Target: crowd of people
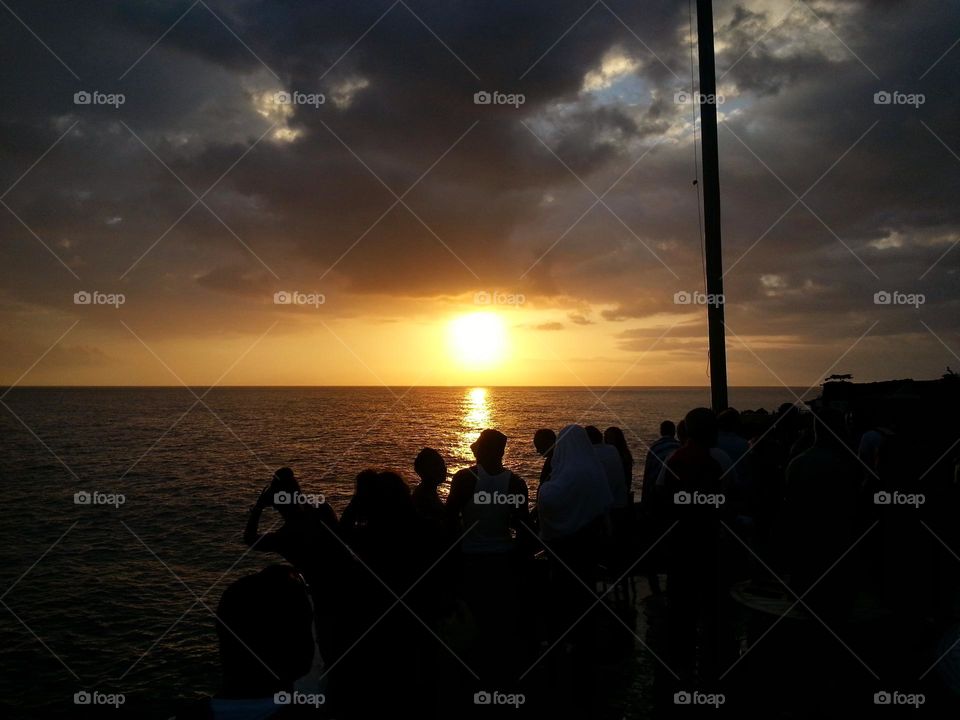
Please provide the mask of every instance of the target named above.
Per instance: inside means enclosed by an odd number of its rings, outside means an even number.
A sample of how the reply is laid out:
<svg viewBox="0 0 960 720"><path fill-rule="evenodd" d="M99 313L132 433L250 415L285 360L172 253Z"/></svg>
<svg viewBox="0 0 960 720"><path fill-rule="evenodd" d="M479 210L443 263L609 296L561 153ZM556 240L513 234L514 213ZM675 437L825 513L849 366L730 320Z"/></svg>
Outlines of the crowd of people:
<svg viewBox="0 0 960 720"><path fill-rule="evenodd" d="M812 413L787 404L774 413L693 409L679 422L664 420L639 472L622 429L575 425L535 431L532 447L544 459L534 499L525 480L503 465L508 438L496 429L484 429L471 447L476 463L453 474L445 494L448 466L439 451L424 447L411 464L420 482L413 487L398 472L367 469L356 476L353 496L341 514L306 493L291 468L278 469L251 509L243 540L254 550L279 555L285 562L234 582L224 593L216 616L224 683L217 695L185 709L178 718L279 718L318 714L338 718L370 718L388 713L431 718L526 712L538 717L595 717L600 667L616 659L603 620L634 650L634 639L654 656L656 707L670 705L678 689L732 689L739 675L763 676L762 653L735 672L752 628L730 593L736 586L776 588L810 617L800 638L785 631L770 652L788 642L794 658L810 659L812 627L849 637L865 590L875 590L887 622L929 634L956 620L956 578L934 546L956 541L957 460L936 432L919 439L916 427L871 425L826 409ZM926 498L919 511L932 534L924 535L880 500L884 493ZM651 608L646 639L636 633L634 587L646 577ZM262 511L272 506L280 515L281 527L261 533ZM910 592L901 587L907 571L913 580ZM918 556L923 567L907 567ZM831 656L845 653L838 643Z"/></svg>

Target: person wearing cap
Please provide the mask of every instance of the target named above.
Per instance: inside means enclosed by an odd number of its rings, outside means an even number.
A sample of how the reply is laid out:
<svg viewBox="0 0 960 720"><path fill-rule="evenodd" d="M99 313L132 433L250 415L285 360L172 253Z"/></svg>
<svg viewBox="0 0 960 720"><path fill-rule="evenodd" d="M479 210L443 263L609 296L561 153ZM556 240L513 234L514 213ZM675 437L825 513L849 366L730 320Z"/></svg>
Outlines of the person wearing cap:
<svg viewBox="0 0 960 720"><path fill-rule="evenodd" d="M497 430L485 429L471 447L477 463L454 474L446 506L451 521L460 525L462 566L461 591L470 612L476 621L477 637L474 660L481 675L506 682L521 671L511 666L519 656L520 638L523 632L521 615L516 609L523 604L518 591L521 575L519 565L524 550L535 541L535 535L529 526L528 489L521 477L502 466L507 437Z"/></svg>
<svg viewBox="0 0 960 720"><path fill-rule="evenodd" d="M454 474L446 506L448 514L460 522L465 533L461 545L462 552L469 555L494 555L510 553L515 549L517 533L524 532L520 527L529 522L528 489L526 483L517 475L503 466L503 458L508 438L502 433L493 429L485 429L471 446L477 463Z"/></svg>

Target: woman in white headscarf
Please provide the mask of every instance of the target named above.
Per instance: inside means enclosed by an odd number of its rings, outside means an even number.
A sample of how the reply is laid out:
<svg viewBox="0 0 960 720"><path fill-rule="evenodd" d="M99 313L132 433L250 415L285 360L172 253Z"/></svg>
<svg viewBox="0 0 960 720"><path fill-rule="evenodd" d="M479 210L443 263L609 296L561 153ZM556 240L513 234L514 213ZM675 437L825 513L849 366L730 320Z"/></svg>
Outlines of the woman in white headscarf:
<svg viewBox="0 0 960 720"><path fill-rule="evenodd" d="M550 562L550 604L548 611L551 638L565 643L564 657L571 658L574 676L589 677L591 665L596 657L596 617L589 611L596 603L594 592L599 556L607 529L608 512L614 502L606 473L584 428L577 425L569 425L559 433L552 460L553 467L550 479L540 486L537 510L540 522L540 534Z"/></svg>
<svg viewBox="0 0 960 720"><path fill-rule="evenodd" d="M605 472L597 456L595 449L583 427L576 425L568 425L559 434L552 459L551 479L540 487L538 495L538 510L542 539L547 542L572 536L606 514L612 505L613 499Z"/></svg>

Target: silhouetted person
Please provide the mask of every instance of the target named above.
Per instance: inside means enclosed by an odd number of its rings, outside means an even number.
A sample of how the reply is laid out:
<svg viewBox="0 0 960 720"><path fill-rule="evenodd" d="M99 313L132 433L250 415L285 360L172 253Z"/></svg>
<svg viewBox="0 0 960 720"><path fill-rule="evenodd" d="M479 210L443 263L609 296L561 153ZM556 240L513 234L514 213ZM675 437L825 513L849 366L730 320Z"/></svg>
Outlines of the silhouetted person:
<svg viewBox="0 0 960 720"><path fill-rule="evenodd" d="M814 583L845 553L856 538L856 517L862 468L842 439L844 431L842 415L826 409L818 412L814 428L814 445L791 460L786 471L784 506L785 520L784 529L790 563L791 577L790 588L800 595ZM848 599L850 571L844 571L848 564L833 570L819 582L805 601L819 613L834 615L845 610Z"/></svg>
<svg viewBox="0 0 960 720"><path fill-rule="evenodd" d="M416 687L417 675L434 640L417 619L429 615L422 596L415 592L423 586L413 584L421 579L428 566L423 526L414 508L410 489L403 478L395 472L366 470L357 475L355 495L341 517L341 535L355 555L347 581L348 603L338 621L346 636L348 650L344 652L337 669L342 678L336 703L345 718L375 717L388 712L410 713L426 701L421 688Z"/></svg>
<svg viewBox="0 0 960 720"><path fill-rule="evenodd" d="M578 711L585 712L591 702L596 664L593 642L595 638L594 614L587 612L596 600L594 591L601 548L607 534L607 515L613 503L609 480L586 430L579 425L569 425L560 432L554 453L552 479L541 489L538 500L541 536L547 549L550 566L551 635L549 642L558 644L552 664L563 670L563 662L573 662L569 670L577 679L578 687L574 690ZM566 633L576 621L575 630Z"/></svg>
<svg viewBox="0 0 960 720"><path fill-rule="evenodd" d="M729 457L733 469L725 479L725 485L736 497L747 497L750 493L752 478L752 461L749 444L741 434L741 420L739 412L731 407L720 413L717 418L718 430L717 447Z"/></svg>
<svg viewBox="0 0 960 720"><path fill-rule="evenodd" d="M300 576L290 567L275 565L235 581L224 592L218 606L216 627L222 672L222 686L214 697L194 704L176 716L178 720L253 720L313 717L312 707L301 704L282 704L283 697L293 692L295 681L310 671L315 649L311 630L312 611L307 591Z"/></svg>
<svg viewBox="0 0 960 720"><path fill-rule="evenodd" d="M414 507L418 515L430 524L441 528L444 524L446 515L443 502L439 495L438 490L446 479L447 471L446 464L439 452L431 448L424 448L418 454L414 462L414 470L419 477L421 481L413 490L412 497Z"/></svg>
<svg viewBox="0 0 960 720"><path fill-rule="evenodd" d="M619 427L611 426L606 429L604 433L604 442L616 448L620 458L623 469L623 473L628 493L632 493L634 459L627 443L624 433Z"/></svg>
<svg viewBox="0 0 960 720"><path fill-rule="evenodd" d="M534 446L539 455L543 456L544 462L540 474L540 485L549 480L551 475L552 457L557 438L555 432L550 429L540 429L535 432L533 440Z"/></svg>
<svg viewBox="0 0 960 720"><path fill-rule="evenodd" d="M668 457L681 446L676 437L676 428L673 422L665 419L660 425L660 437L650 445L644 466L641 493L641 503L649 501L652 497L659 476Z"/></svg>
<svg viewBox="0 0 960 720"><path fill-rule="evenodd" d="M660 437L650 445L645 461L641 489L641 521L645 530L644 537L649 547L667 530L666 517L663 500L664 488L658 489L657 484L661 474L665 472L665 462L681 445L676 436L677 428L671 420L663 420L659 426ZM663 553L658 543L648 557L648 562L654 570L646 574L652 593L659 595L661 591L657 570L662 563Z"/></svg>
<svg viewBox="0 0 960 720"><path fill-rule="evenodd" d="M600 430L596 426L588 425L584 427L584 429L592 444L597 445L603 443L603 436Z"/></svg>
<svg viewBox="0 0 960 720"><path fill-rule="evenodd" d="M336 539L337 521L336 514L320 495L304 495L291 469L286 467L276 471L271 482L264 488L250 512L242 540L255 551L277 553L298 570L306 580L313 599L317 617L318 642L325 662L329 662L336 653L329 630L331 617L336 615L341 578L345 556L342 545ZM273 506L284 521L279 529L261 535L259 528L262 510Z"/></svg>
<svg viewBox="0 0 960 720"><path fill-rule="evenodd" d="M717 677L719 658L719 616L720 592L719 561L721 477L723 470L711 451L716 442L717 430L716 416L709 408L697 408L689 412L684 419L688 441L670 456L666 463L667 500L670 504L672 520L676 523L665 540L668 548L668 642L673 661L669 665L680 677L682 682L709 681ZM697 663L697 645L698 629L702 635L701 662Z"/></svg>
<svg viewBox="0 0 960 720"><path fill-rule="evenodd" d="M462 593L477 622L476 662L480 676L503 682L515 681L519 673L517 666L523 614L519 612L518 570L522 552L532 544L526 482L502 464L508 437L497 430L485 429L471 446L477 463L454 474L446 506L451 518L459 521L462 528L461 548L463 559Z"/></svg>
<svg viewBox="0 0 960 720"><path fill-rule="evenodd" d="M585 430L592 444L606 476L613 500L612 508L619 509L625 508L629 502L623 467L619 453L616 448L610 445L604 444L603 435L596 426L587 426Z"/></svg>

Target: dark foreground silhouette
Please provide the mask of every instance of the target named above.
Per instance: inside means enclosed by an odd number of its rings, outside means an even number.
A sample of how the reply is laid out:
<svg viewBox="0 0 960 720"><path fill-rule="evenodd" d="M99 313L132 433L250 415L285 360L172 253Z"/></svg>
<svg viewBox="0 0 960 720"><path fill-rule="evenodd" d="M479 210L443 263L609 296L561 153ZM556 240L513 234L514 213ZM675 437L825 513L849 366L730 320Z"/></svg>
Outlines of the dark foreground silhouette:
<svg viewBox="0 0 960 720"><path fill-rule="evenodd" d="M440 491L448 472L440 452L425 447L412 464L420 483L412 490L398 472L365 470L356 477L355 493L339 519L320 496L307 495L289 467L277 471L252 508L243 540L254 550L280 555L286 562L234 582L224 593L216 615L223 677L221 691L178 712L186 718L436 718L499 717L591 718L707 716L841 717L852 713L956 717L960 650L960 560L950 548L960 548L957 407L924 421L904 406L844 414L827 402L811 413L786 404L774 414L692 409L678 425L666 420L647 449L638 488L633 485L634 460L622 430L575 426L535 432L534 448L545 460L535 503L525 481L503 464L507 436L485 429L472 446L476 463L453 474L445 501ZM261 535L261 512L271 506L281 514L282 526Z"/></svg>

